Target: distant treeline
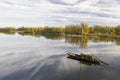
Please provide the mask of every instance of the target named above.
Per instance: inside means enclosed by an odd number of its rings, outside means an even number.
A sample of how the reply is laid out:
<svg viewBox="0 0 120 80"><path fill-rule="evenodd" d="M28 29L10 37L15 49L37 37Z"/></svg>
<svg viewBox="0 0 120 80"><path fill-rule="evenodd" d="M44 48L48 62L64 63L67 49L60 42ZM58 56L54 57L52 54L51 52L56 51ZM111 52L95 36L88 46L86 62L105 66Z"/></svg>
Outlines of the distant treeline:
<svg viewBox="0 0 120 80"><path fill-rule="evenodd" d="M0 28L0 32L2 33L9 34L15 34L16 32L16 28L12 27L6 27L4 28Z"/></svg>
<svg viewBox="0 0 120 80"><path fill-rule="evenodd" d="M120 25L116 26L106 26L98 25L90 26L86 23L83 23L79 24L74 24L66 25L65 28L61 27L47 27L49 26L41 27L22 27L15 29L17 28L12 27L0 28L0 32L7 33L13 33L17 32L21 34L39 34L43 35L41 34L48 35L63 35L61 34L70 35L83 35L88 36L92 35L99 36L120 36Z"/></svg>
<svg viewBox="0 0 120 80"><path fill-rule="evenodd" d="M38 34L51 35L60 35L64 33L64 28L60 27L49 27L45 26L47 27L36 27L38 28L34 27L36 28L30 27L32 28L28 27L22 27L17 29L18 33L22 33L25 34L23 33L28 34L26 33L30 34L28 33L33 34Z"/></svg>
<svg viewBox="0 0 120 80"><path fill-rule="evenodd" d="M72 25L67 25L65 28L65 32L66 34L75 35L93 35L106 36L116 36L114 35L120 36L120 25L118 26L104 26L98 25L90 26L89 27L87 23L81 23L80 25L70 24Z"/></svg>

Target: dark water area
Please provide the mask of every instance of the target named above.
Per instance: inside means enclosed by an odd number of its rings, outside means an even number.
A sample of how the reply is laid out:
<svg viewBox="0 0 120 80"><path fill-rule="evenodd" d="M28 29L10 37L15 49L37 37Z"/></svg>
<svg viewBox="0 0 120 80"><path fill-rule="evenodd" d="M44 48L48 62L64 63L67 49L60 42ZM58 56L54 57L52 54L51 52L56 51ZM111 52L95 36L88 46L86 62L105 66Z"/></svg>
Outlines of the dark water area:
<svg viewBox="0 0 120 80"><path fill-rule="evenodd" d="M119 74L120 72L120 38L109 38L89 37L70 37L58 36L54 36L44 35L46 36L27 34L28 35L20 34L9 35L7 34L0 34L0 80L119 80L120 78ZM66 52L71 51L79 54L81 50L84 53L88 54L92 54L100 59L105 62L109 64L109 65L104 66L96 65L90 65L86 63L67 58Z"/></svg>

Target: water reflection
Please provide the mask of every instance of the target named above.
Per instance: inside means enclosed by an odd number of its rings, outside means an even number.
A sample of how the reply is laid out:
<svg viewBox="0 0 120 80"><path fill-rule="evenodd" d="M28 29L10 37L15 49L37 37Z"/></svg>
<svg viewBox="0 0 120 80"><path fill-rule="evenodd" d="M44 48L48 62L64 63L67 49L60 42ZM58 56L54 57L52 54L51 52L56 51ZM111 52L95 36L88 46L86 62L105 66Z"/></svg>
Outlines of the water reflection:
<svg viewBox="0 0 120 80"><path fill-rule="evenodd" d="M82 48L86 48L87 46L88 41L88 37L65 37L65 41L68 43L72 44L73 45L79 45L81 49Z"/></svg>
<svg viewBox="0 0 120 80"><path fill-rule="evenodd" d="M3 80L9 80L7 79L12 80L67 80L65 79L72 80L87 80L89 79L94 80L98 79L96 80L103 80L101 79L108 80L119 80L119 76L120 68L115 66L116 67L111 67L105 66L107 67L101 66L98 67L94 66L87 66L86 64L82 64L77 61L71 60L64 57L66 55L52 55L50 56L42 59L38 59L42 57L35 58L37 59L31 64L25 64L24 63L30 63L30 61L23 61L25 62L21 64L21 66L19 65L21 67L19 67L15 70L6 76L1 78L0 79ZM19 63L14 64L17 66ZM22 68L22 64L23 64L24 64L24 68L23 66ZM13 66L8 66L11 67ZM120 59L119 60L120 62Z"/></svg>
<svg viewBox="0 0 120 80"><path fill-rule="evenodd" d="M120 37L116 38L108 38L94 37L70 37L66 36L65 39L66 42L72 44L73 45L77 45L81 47L79 48L86 48L88 45L88 41L93 41L94 43L105 42L105 43L109 42L113 42L117 45L120 45Z"/></svg>
<svg viewBox="0 0 120 80"><path fill-rule="evenodd" d="M53 38L56 36L46 37L41 37L40 35L40 38L28 37L21 36L17 34L18 35L0 35L0 80L119 80L120 78L119 74L120 72L120 46L117 45L120 43L120 39L118 38L108 39L110 38L105 38L105 40L98 38L83 37L81 38L65 37L65 39L59 40L59 38ZM88 64L74 60L66 58L66 50L71 51L69 50L74 50L75 47L76 52L79 53L80 48L84 48L85 48L86 53L87 52L94 50L95 51L94 55L98 57L102 60L110 64L110 66L91 66ZM91 42L95 44L96 45L88 45L92 43ZM105 42L108 44L102 43L100 42ZM88 47L90 49L87 49L84 47ZM116 43L112 44L108 42Z"/></svg>
<svg viewBox="0 0 120 80"><path fill-rule="evenodd" d="M40 34L36 34L28 33L23 33L19 32L17 33L23 36L30 36L38 38L42 37L41 36Z"/></svg>
<svg viewBox="0 0 120 80"><path fill-rule="evenodd" d="M56 40L61 40L65 38L65 42L68 43L72 44L73 45L79 45L81 49L82 48L86 48L88 46L88 42L91 41L95 42L94 43L104 42L108 43L106 42L112 42L116 44L116 45L120 45L120 37L111 38L113 37L109 38L99 37L91 37L93 36L89 37L72 37L68 36L56 35L44 35L36 34L28 33L24 33L18 32L19 35L26 36L30 36L34 37L39 38L42 36L43 36L47 39ZM4 32L4 34L16 35L15 34L14 32L10 32L8 33Z"/></svg>
<svg viewBox="0 0 120 80"><path fill-rule="evenodd" d="M1 33L8 35L15 35L17 33L15 32L0 32Z"/></svg>
<svg viewBox="0 0 120 80"><path fill-rule="evenodd" d="M64 36L60 35L50 35L52 36L48 35L43 35L46 39L57 40L65 39L64 38Z"/></svg>
<svg viewBox="0 0 120 80"><path fill-rule="evenodd" d="M30 36L34 37L39 38L42 36L43 36L47 39L55 40L59 40L64 39L64 36L60 35L43 35L37 34L25 33L21 33L19 32L20 35L25 36Z"/></svg>
<svg viewBox="0 0 120 80"><path fill-rule="evenodd" d="M97 43L102 42L107 42L105 43L109 42L113 42L117 45L120 45L120 37L112 38L105 38L101 37L103 38L99 37L90 37L89 40L92 40L94 42L99 42Z"/></svg>

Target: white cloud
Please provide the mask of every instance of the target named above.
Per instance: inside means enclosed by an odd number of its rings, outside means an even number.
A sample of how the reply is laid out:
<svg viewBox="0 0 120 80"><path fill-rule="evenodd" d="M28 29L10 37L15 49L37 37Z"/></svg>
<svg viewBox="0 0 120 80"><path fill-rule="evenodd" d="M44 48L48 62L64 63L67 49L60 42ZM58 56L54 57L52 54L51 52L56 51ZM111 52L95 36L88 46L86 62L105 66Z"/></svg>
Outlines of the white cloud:
<svg viewBox="0 0 120 80"><path fill-rule="evenodd" d="M120 7L119 5L120 1L116 0L58 0L60 1L52 0L11 0L1 0L0 3L0 25L34 25L61 25L61 24L63 25L72 23L76 23L87 22L90 24L97 24L112 25L116 25L120 24Z"/></svg>
<svg viewBox="0 0 120 80"><path fill-rule="evenodd" d="M64 2L70 4L74 4L78 2L80 0L61 0Z"/></svg>

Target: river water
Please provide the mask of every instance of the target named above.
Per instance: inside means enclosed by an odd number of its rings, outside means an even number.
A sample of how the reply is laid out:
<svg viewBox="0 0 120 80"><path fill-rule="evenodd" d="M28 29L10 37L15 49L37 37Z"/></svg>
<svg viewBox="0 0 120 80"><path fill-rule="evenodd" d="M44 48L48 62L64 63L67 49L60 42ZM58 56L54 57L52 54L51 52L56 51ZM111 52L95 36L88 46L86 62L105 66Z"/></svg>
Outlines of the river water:
<svg viewBox="0 0 120 80"><path fill-rule="evenodd" d="M49 36L31 35L21 35L17 34L13 35L7 34L0 34L0 80L119 80L120 78L120 38L100 38L96 37L92 38L85 37L81 38L73 37L53 36ZM67 57L66 53L70 51L80 54L80 52L82 52L88 54L92 54L100 59L105 62L109 64L110 65L98 65L90 64L82 62L67 58Z"/></svg>

